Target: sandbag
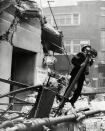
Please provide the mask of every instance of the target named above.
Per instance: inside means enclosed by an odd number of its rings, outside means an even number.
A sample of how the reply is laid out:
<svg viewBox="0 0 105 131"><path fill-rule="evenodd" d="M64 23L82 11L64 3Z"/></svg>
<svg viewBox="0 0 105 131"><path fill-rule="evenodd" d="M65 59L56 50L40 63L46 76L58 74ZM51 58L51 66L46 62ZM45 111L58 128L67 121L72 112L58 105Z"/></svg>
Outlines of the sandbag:
<svg viewBox="0 0 105 131"><path fill-rule="evenodd" d="M62 33L57 30L53 27L47 23L43 25L42 28L42 36L41 34L42 45L48 49L49 50L51 50L58 53L62 53L62 48L61 50L62 46Z"/></svg>

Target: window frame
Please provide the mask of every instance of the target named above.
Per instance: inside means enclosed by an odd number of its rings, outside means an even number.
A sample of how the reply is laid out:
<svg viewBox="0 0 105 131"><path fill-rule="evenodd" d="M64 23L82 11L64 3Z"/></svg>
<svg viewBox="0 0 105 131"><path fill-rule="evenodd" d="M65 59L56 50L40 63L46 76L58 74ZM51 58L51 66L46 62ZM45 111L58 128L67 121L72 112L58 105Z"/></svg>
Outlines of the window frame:
<svg viewBox="0 0 105 131"><path fill-rule="evenodd" d="M103 29L101 29L100 32L100 49L101 51L105 51L105 42L104 44L105 40L105 28ZM102 35L102 32L104 32L104 35ZM103 43L103 41L104 41L104 42Z"/></svg>
<svg viewBox="0 0 105 131"><path fill-rule="evenodd" d="M74 52L74 45L80 46L80 50L79 51L81 50L83 44L84 45L88 45L86 44L90 45L90 40L84 39L76 39L68 40L67 38L67 41L71 41L70 44L70 46L71 52L67 52L68 56L70 54L75 55L79 52ZM73 42L75 41L79 41L79 43L78 44ZM66 39L64 42L64 46L66 46ZM83 41L84 43L84 44L80 42ZM85 42L86 42L86 43L85 44ZM67 45L68 45L68 44L67 43Z"/></svg>
<svg viewBox="0 0 105 131"><path fill-rule="evenodd" d="M105 7L100 7L100 15L103 17L105 17L105 14L104 14L105 13L105 8ZM103 12L101 11L104 11L104 13Z"/></svg>
<svg viewBox="0 0 105 131"><path fill-rule="evenodd" d="M71 13L56 13L55 15L55 19L60 20L59 21L57 24L59 26L79 26L80 24L80 13L78 12L73 12ZM47 17L51 19L51 23L50 24L54 26L55 26L54 19L53 21L53 16L49 15L46 15L46 19ZM76 25L74 22L74 15L77 14L78 14L78 22ZM71 15L71 24L67 22L67 16L68 16ZM59 18L63 18L64 15L64 22L65 20L64 24L61 24L60 22L61 19ZM58 19L57 18L58 16ZM67 23L68 23L68 24L67 25Z"/></svg>

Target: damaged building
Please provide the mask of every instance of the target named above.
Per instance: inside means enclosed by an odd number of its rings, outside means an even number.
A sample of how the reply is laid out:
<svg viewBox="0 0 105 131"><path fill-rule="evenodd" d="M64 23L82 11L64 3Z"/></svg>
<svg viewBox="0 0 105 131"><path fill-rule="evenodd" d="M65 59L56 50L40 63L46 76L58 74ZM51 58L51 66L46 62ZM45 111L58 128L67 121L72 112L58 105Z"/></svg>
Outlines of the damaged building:
<svg viewBox="0 0 105 131"><path fill-rule="evenodd" d="M50 46L46 49L53 49L52 47L47 44L47 46L46 45L47 40L45 40L46 38L46 32L42 33L42 29L43 21L42 11L39 7L36 2L31 0L29 1L22 1L14 6L13 5L10 0L6 1L5 0L0 2L0 30L0 78L2 79L14 81L22 83L29 86L40 84L40 81L43 80L43 76L45 77L47 73L46 68L43 64L43 60L45 53L43 48L48 46ZM17 86L9 83L0 82L0 94L4 94L8 92L21 88ZM0 103L1 102L7 103L12 100L7 97L0 99ZM25 93L20 93L18 96L24 100L27 95L26 91ZM38 71L41 73L42 71L42 75L38 76ZM45 31L44 28L43 31ZM43 34L43 39L42 37ZM38 80L39 79L39 83Z"/></svg>

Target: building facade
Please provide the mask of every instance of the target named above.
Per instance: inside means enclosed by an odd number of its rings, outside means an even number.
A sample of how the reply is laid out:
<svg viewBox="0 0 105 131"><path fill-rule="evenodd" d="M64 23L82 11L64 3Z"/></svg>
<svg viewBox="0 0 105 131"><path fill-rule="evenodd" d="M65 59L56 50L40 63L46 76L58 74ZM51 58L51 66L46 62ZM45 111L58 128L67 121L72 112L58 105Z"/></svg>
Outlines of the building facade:
<svg viewBox="0 0 105 131"><path fill-rule="evenodd" d="M10 27L12 22L13 22L16 10L12 5L0 12L0 56L0 78L8 80L16 81L22 83L23 83L29 86L36 85L37 83L36 78L37 68L43 68L43 58L44 56L41 43L41 24L39 18L37 17L32 18L27 20L27 19L23 21L19 19L18 17L19 21L13 34L13 37L11 34L10 37L13 38L9 41L5 39L1 39L3 38L1 36L7 32ZM1 82L0 83L0 94L4 94L17 89L20 89L21 87ZM23 99L27 98L25 97L30 93L29 91L27 92L21 93L17 95L19 98ZM10 99L7 97L0 99L0 103L5 102L3 103L8 103ZM3 1L5 6L8 2L8 0L6 4L5 1ZM0 106L0 108L5 108L5 106ZM12 32L12 28L11 31L9 32ZM1 5L2 3L2 2L0 3Z"/></svg>
<svg viewBox="0 0 105 131"><path fill-rule="evenodd" d="M58 61L55 63L54 68L56 70L62 73L68 73L69 66L70 67L72 67L68 59L70 60L72 56L79 52L84 44L88 44L92 46L93 48L97 50L98 54L98 56L90 72L91 72L89 77L92 82L92 86L97 88L104 87L105 85L105 1L101 1L97 0L95 1L86 1L78 2L77 5L71 6L64 6L52 7L52 10L56 20L57 25L59 28L59 29L63 31L63 41L66 52L67 50L68 57L66 55L61 55L57 54L56 56ZM44 11L44 15L45 15L48 22L55 26L55 25L51 12L49 8L45 8Z"/></svg>

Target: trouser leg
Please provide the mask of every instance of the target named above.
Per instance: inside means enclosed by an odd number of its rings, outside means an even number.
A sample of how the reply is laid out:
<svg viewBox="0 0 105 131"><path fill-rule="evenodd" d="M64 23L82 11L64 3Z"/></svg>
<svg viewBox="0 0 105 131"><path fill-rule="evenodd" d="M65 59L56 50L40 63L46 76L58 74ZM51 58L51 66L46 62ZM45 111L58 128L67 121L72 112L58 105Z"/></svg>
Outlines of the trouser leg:
<svg viewBox="0 0 105 131"><path fill-rule="evenodd" d="M77 83L77 88L74 92L73 96L70 100L70 103L73 104L76 102L81 93L83 85L84 79L85 81L85 76L81 76L83 77L79 79Z"/></svg>

